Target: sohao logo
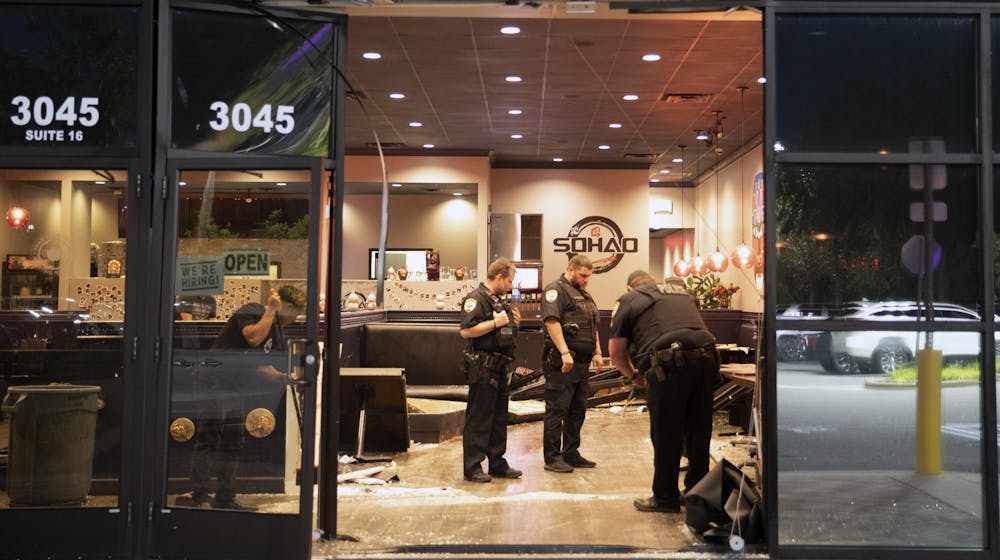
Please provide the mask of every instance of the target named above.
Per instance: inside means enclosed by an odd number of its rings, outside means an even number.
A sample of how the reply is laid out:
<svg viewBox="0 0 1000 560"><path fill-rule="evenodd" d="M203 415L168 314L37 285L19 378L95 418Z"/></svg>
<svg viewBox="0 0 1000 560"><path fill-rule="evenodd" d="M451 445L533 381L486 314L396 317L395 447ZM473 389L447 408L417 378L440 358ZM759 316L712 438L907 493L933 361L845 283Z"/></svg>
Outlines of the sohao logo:
<svg viewBox="0 0 1000 560"><path fill-rule="evenodd" d="M623 236L621 229L616 223L608 218L600 216L590 216L580 220L570 228L567 236L554 239L555 252L565 253L568 259L578 254L584 254L590 258L594 266L593 273L598 274L610 271L617 266L626 253L638 253L638 238L628 238Z"/></svg>

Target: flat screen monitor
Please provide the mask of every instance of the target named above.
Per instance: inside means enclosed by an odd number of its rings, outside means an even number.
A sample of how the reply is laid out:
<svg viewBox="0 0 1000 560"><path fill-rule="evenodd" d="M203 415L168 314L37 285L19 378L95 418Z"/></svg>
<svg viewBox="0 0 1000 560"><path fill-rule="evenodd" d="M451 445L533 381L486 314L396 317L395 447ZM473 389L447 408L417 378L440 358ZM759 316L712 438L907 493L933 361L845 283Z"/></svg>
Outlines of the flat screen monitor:
<svg viewBox="0 0 1000 560"><path fill-rule="evenodd" d="M542 267L541 263L514 263L516 268L513 284L520 291L538 291L542 289Z"/></svg>
<svg viewBox="0 0 1000 560"><path fill-rule="evenodd" d="M386 265L387 269L391 267L398 270L401 265L405 265L410 273L421 272L426 272L426 252L433 250L430 248L394 248L385 250L386 258ZM377 248L369 248L369 279L375 279L378 265L378 256L379 252ZM415 279L413 276L409 279Z"/></svg>
<svg viewBox="0 0 1000 560"><path fill-rule="evenodd" d="M366 426L363 452L372 451L391 452L407 450L410 438L407 412L404 368L340 368L340 446L342 451L357 451L358 431L362 395L366 395Z"/></svg>

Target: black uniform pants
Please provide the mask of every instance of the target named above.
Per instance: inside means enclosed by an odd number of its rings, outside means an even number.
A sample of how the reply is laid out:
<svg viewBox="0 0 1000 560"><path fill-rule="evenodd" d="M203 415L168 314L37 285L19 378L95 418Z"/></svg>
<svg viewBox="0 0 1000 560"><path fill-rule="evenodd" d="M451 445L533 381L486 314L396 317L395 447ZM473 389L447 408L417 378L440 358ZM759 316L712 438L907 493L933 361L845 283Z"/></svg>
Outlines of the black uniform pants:
<svg viewBox="0 0 1000 560"><path fill-rule="evenodd" d="M220 501L230 501L235 495L236 474L244 441L245 421L245 406L242 399L233 392L233 388L215 376L203 375L195 378L194 391L200 402L196 411L196 416L191 479L194 498L203 498L212 492L211 479L216 478L215 498Z"/></svg>
<svg viewBox="0 0 1000 560"><path fill-rule="evenodd" d="M689 461L689 467L684 479L685 490L692 488L708 471L712 421L713 391L718 369L714 359L706 359L690 365L667 369L664 381L658 381L653 373L648 374L647 402L650 414L650 435L654 450L654 472L652 490L657 501L668 506L680 505L680 494L678 486L679 466L682 450L686 450Z"/></svg>
<svg viewBox="0 0 1000 560"><path fill-rule="evenodd" d="M543 424L543 456L546 465L566 457L574 458L580 456L581 430L585 417L589 392L589 379L588 362L575 364L570 372L564 373L558 368L543 367L543 372L545 379L544 391L545 405Z"/></svg>
<svg viewBox="0 0 1000 560"><path fill-rule="evenodd" d="M492 379L495 384L487 381L472 383L469 388L463 433L463 470L466 477L482 471L481 463L485 459L489 459L489 471L494 472L502 472L509 466L504 458L507 441L507 421L510 392L506 373L494 373Z"/></svg>

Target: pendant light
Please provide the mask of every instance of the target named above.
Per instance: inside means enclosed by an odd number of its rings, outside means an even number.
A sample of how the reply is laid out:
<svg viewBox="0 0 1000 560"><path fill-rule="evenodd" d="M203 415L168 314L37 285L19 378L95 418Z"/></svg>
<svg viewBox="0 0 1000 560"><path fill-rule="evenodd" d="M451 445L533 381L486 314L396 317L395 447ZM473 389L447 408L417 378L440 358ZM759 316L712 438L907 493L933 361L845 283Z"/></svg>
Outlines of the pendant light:
<svg viewBox="0 0 1000 560"><path fill-rule="evenodd" d="M716 223L715 227L716 245L716 249L707 259L708 268L714 272L723 272L729 267L729 260L727 256L720 251L719 245L720 227L720 209L721 203L719 187L720 164L719 157L722 150L721 145L715 146L715 195ZM717 138L721 140L721 126L717 130L719 130Z"/></svg>
<svg viewBox="0 0 1000 560"><path fill-rule="evenodd" d="M681 258L674 263L672 270L674 275L680 278L688 276L691 272L691 265L689 261L683 257L684 247L686 245L684 231L684 209L685 203L684 186L680 187L682 196L680 216L680 224L682 245L681 248ZM684 172L684 155L685 145L679 145L681 152L680 160L681 166L681 178L683 184Z"/></svg>
<svg viewBox="0 0 1000 560"><path fill-rule="evenodd" d="M739 211L740 221L740 233L741 243L732 251L731 258L734 266L743 269L748 269L753 268L756 263L756 256L754 252L745 242L743 217L745 210L743 206L743 197L744 161L747 154L744 152L740 158L740 175L737 183L739 187L740 197ZM744 94L748 86L741 86L737 88L740 93L740 145L742 150L744 144Z"/></svg>
<svg viewBox="0 0 1000 560"><path fill-rule="evenodd" d="M7 211L5 216L7 223L11 228L20 230L26 228L30 222L30 215L27 209L20 204L19 197L15 198Z"/></svg>
<svg viewBox="0 0 1000 560"><path fill-rule="evenodd" d="M27 227L30 222L30 215L26 208L19 205L15 205L10 207L6 213L6 221L11 228L18 229L23 229Z"/></svg>
<svg viewBox="0 0 1000 560"><path fill-rule="evenodd" d="M697 210L698 206L698 202L697 183L700 172L700 143L703 137L707 137L701 129L695 131L696 133L696 147L695 198L696 217L695 242L696 256L691 259L691 274L696 275L701 275L708 271L706 259L700 254L700 246L698 242L698 233L697 220L700 214Z"/></svg>

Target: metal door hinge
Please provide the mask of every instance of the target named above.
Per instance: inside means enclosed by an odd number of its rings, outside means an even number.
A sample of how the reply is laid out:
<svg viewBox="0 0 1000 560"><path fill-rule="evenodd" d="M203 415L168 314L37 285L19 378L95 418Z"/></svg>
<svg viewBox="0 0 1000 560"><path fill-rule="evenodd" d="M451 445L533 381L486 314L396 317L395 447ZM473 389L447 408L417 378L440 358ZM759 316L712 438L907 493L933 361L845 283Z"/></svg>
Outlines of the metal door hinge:
<svg viewBox="0 0 1000 560"><path fill-rule="evenodd" d="M126 512L127 510L127 516L126 521L127 527L131 527L132 525L132 520L133 506L132 502L128 502L127 505Z"/></svg>
<svg viewBox="0 0 1000 560"><path fill-rule="evenodd" d="M137 174L136 179L136 186L135 195L137 199L141 199L142 191L142 176Z"/></svg>
<svg viewBox="0 0 1000 560"><path fill-rule="evenodd" d="M161 338L156 336L154 343L154 353L153 355L154 363L158 363L159 361L160 354Z"/></svg>
<svg viewBox="0 0 1000 560"><path fill-rule="evenodd" d="M161 181L161 199L166 200L168 196L168 192L169 190L168 185L168 181L167 176L162 176Z"/></svg>
<svg viewBox="0 0 1000 560"><path fill-rule="evenodd" d="M132 337L131 359L133 362L137 360L138 346L138 339L137 335Z"/></svg>
<svg viewBox="0 0 1000 560"><path fill-rule="evenodd" d="M151 500L149 503L148 501L148 526L152 526L153 522L154 510L154 504Z"/></svg>

